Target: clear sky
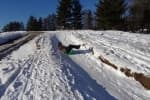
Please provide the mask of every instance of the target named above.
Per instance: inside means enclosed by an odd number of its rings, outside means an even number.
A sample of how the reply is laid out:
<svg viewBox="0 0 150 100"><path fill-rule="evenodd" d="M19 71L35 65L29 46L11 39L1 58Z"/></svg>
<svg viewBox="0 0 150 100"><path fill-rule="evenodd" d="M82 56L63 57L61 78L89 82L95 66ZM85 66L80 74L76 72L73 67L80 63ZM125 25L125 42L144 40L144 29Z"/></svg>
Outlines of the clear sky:
<svg viewBox="0 0 150 100"><path fill-rule="evenodd" d="M25 23L27 21L28 17L32 15L38 17L45 17L49 14L51 13L55 13L56 11L56 10L58 3L59 0L0 0L0 29L6 24L10 22L11 21L21 21ZM83 7L83 9L91 9L93 12L95 9L95 4L96 4L98 0L81 0L81 3Z"/></svg>

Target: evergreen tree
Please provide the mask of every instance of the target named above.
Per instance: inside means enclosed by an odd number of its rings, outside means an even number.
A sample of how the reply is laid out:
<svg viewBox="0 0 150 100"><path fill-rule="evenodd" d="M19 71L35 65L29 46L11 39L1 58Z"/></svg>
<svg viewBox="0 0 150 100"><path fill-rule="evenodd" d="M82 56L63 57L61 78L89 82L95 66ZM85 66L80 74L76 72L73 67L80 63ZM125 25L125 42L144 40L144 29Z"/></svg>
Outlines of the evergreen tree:
<svg viewBox="0 0 150 100"><path fill-rule="evenodd" d="M42 17L40 17L37 24L38 24L37 29L38 31L42 31L43 29L43 21Z"/></svg>
<svg viewBox="0 0 150 100"><path fill-rule="evenodd" d="M130 24L132 31L136 31L139 30L143 32L145 28L146 29L150 30L150 18L149 20L150 16L150 1L148 0L133 0L133 1L130 8L131 8L130 11L130 20L131 18L130 22L131 26Z"/></svg>
<svg viewBox="0 0 150 100"><path fill-rule="evenodd" d="M93 29L93 16L91 11L89 9L88 14L88 29Z"/></svg>
<svg viewBox="0 0 150 100"><path fill-rule="evenodd" d="M49 30L56 30L57 22L56 24L57 20L56 16L57 15L53 14L51 16L50 22L50 26Z"/></svg>
<svg viewBox="0 0 150 100"><path fill-rule="evenodd" d="M72 23L72 28L75 29L81 29L82 27L82 6L81 8L80 0L72 0L72 21L71 25Z"/></svg>
<svg viewBox="0 0 150 100"><path fill-rule="evenodd" d="M43 19L43 30L48 31L49 29L49 16Z"/></svg>
<svg viewBox="0 0 150 100"><path fill-rule="evenodd" d="M82 21L83 23L83 29L93 29L93 19L94 19L91 11L89 10L85 10L83 13Z"/></svg>
<svg viewBox="0 0 150 100"><path fill-rule="evenodd" d="M73 0L60 0L59 3L58 7L57 8L57 23L59 26L59 28L67 29L70 28L71 24L71 1Z"/></svg>
<svg viewBox="0 0 150 100"><path fill-rule="evenodd" d="M21 22L20 22L15 21L11 22L4 26L2 29L3 32L10 31L19 31L24 30L24 24Z"/></svg>
<svg viewBox="0 0 150 100"><path fill-rule="evenodd" d="M51 14L45 18L43 24L44 30L56 30L56 19L57 19L55 14Z"/></svg>
<svg viewBox="0 0 150 100"><path fill-rule="evenodd" d="M39 25L38 21L34 16L30 16L27 23L27 31L38 31L39 29Z"/></svg>
<svg viewBox="0 0 150 100"><path fill-rule="evenodd" d="M126 6L125 1L125 0L99 0L98 5L97 3L96 16L97 28L100 29L119 29L123 28L121 26L123 22L124 24L124 20L123 16L125 13Z"/></svg>

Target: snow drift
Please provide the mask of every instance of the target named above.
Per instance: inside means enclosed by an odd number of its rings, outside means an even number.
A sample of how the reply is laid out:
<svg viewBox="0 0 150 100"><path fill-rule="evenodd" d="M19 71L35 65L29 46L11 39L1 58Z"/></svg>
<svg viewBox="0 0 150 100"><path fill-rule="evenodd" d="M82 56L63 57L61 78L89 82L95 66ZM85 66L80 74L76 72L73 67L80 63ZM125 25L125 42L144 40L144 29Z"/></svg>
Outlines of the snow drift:
<svg viewBox="0 0 150 100"><path fill-rule="evenodd" d="M19 31L15 32L8 32L0 33L0 45L11 41L21 37L27 34L25 31Z"/></svg>

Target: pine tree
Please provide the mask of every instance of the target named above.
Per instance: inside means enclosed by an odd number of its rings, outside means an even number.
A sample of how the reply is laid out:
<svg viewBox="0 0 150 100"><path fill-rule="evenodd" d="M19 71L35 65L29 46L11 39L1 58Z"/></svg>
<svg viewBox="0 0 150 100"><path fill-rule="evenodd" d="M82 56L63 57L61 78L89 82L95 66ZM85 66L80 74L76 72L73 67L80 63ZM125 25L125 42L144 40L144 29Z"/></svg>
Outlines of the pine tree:
<svg viewBox="0 0 150 100"><path fill-rule="evenodd" d="M91 11L89 10L85 10L83 13L82 21L83 25L83 29L93 29L93 19L94 19Z"/></svg>
<svg viewBox="0 0 150 100"><path fill-rule="evenodd" d="M82 8L80 2L80 0L73 0L72 3L72 28L75 29L81 29L82 27Z"/></svg>
<svg viewBox="0 0 150 100"><path fill-rule="evenodd" d="M27 23L27 31L39 31L39 25L38 21L34 16L30 16Z"/></svg>
<svg viewBox="0 0 150 100"><path fill-rule="evenodd" d="M50 30L56 30L57 23L55 22L57 21L56 16L57 15L53 14L51 15L50 24Z"/></svg>
<svg viewBox="0 0 150 100"><path fill-rule="evenodd" d="M71 24L71 1L73 0L61 0L59 3L58 7L57 8L57 23L59 26L59 28L67 29L70 28Z"/></svg>
<svg viewBox="0 0 150 100"><path fill-rule="evenodd" d="M130 8L130 17L131 21L130 19L131 28L134 29L131 31L135 31L139 30L143 32L145 28L146 29L150 30L150 18L149 20L150 16L150 1L148 0L133 0L133 1Z"/></svg>
<svg viewBox="0 0 150 100"><path fill-rule="evenodd" d="M89 10L88 9L87 16L87 21L88 29L93 29L93 16L91 11Z"/></svg>
<svg viewBox="0 0 150 100"><path fill-rule="evenodd" d="M38 25L37 24L37 29L38 31L42 31L43 29L43 21L42 17L40 17L37 23Z"/></svg>
<svg viewBox="0 0 150 100"><path fill-rule="evenodd" d="M2 29L3 32L10 31L19 31L24 30L24 24L21 22L20 22L15 21L11 22L5 25Z"/></svg>
<svg viewBox="0 0 150 100"><path fill-rule="evenodd" d="M43 29L44 31L48 31L49 29L49 18L48 20L49 16L43 19Z"/></svg>
<svg viewBox="0 0 150 100"><path fill-rule="evenodd" d="M57 19L55 14L51 14L49 15L44 19L43 24L44 30L48 31L49 30L56 30L56 21L57 23L56 19Z"/></svg>
<svg viewBox="0 0 150 100"><path fill-rule="evenodd" d="M99 0L99 3L97 4L96 15L97 28L100 29L120 29L122 24L123 22L124 24L124 20L123 16L125 13L126 6L125 1L126 0Z"/></svg>

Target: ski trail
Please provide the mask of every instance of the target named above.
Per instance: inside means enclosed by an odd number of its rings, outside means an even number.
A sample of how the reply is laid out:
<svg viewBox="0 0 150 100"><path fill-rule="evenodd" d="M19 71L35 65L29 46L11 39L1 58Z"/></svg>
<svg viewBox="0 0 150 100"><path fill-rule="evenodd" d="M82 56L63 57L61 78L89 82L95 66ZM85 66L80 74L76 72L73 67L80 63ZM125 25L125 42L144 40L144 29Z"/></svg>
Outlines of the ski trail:
<svg viewBox="0 0 150 100"><path fill-rule="evenodd" d="M4 96L3 100L10 99L14 99L18 98L22 100L27 99L32 99L37 100L35 99L39 96L37 91L39 90L38 87L39 86L43 86L44 90L43 88L44 91L47 87L44 86L47 84L44 84L45 81L41 81L45 78L49 79L48 76L44 77L45 76L41 76L44 71L41 64L41 67L40 64L43 60L44 63L46 61L43 59L41 61L41 58L43 58L43 53L40 53L43 51L36 51L33 55L29 57L30 58L26 60L24 64L22 64L23 67L20 73L11 86L10 87L12 88L7 89L7 93L6 91L7 96ZM43 84L40 83L40 81L44 82L43 83ZM46 75L48 72L43 73ZM47 68L45 68L45 71L47 71ZM35 96L34 94L35 92Z"/></svg>
<svg viewBox="0 0 150 100"><path fill-rule="evenodd" d="M87 73L80 68L79 67L79 66L69 59L65 57L62 57L61 62L60 64L60 59L52 47L52 45L50 42L50 38L47 34L46 36L42 36L38 41L39 44L41 48L37 50L24 61L20 63L22 67L19 73L15 79L10 84L6 90L5 94L3 95L1 99L4 100L12 100L16 99L23 100L57 100L61 99L68 100L74 100L93 99L97 99L104 98L103 95L104 94L109 96L106 98L113 98L100 86L93 80L89 77ZM63 61L62 59L67 59ZM83 78L86 77L86 79ZM81 84L84 83L83 85Z"/></svg>

